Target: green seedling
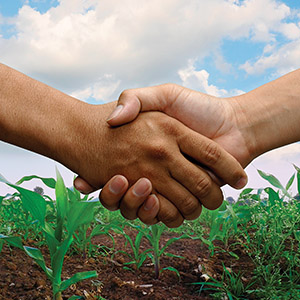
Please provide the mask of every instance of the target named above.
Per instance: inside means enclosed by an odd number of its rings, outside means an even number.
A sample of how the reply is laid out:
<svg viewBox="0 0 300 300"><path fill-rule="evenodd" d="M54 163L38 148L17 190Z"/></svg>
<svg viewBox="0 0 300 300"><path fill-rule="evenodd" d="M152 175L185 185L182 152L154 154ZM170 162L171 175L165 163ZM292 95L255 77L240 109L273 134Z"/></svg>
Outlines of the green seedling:
<svg viewBox="0 0 300 300"><path fill-rule="evenodd" d="M209 276L209 281L193 283L193 285L199 285L201 286L199 291L200 295L202 291L214 291L214 297L221 297L218 299L223 299L226 295L229 300L244 300L248 299L248 295L252 293L250 289L254 282L251 282L246 285L245 286L242 280L242 274L240 273L237 274L232 271L230 271L223 265L223 272L221 280L214 279L213 277Z"/></svg>
<svg viewBox="0 0 300 300"><path fill-rule="evenodd" d="M160 242L161 236L164 231L166 227L164 225L160 224L157 224L149 226L149 228L144 230L144 234L145 236L148 240L151 246L151 250L148 254L148 255L151 259L154 265L155 273L155 278L158 279L159 277L160 272L166 270L172 271L176 273L179 278L180 276L178 270L172 267L167 267L160 270L160 258L164 255L171 257L183 258L183 257L169 253L166 252L166 249L173 243L181 239L188 238L190 237L186 234L184 234L179 237L170 238L162 248L160 246Z"/></svg>
<svg viewBox="0 0 300 300"><path fill-rule="evenodd" d="M137 234L134 240L127 234L123 231L122 230L122 235L126 238L125 249L128 244L129 244L131 248L133 255L128 252L120 250L116 252L115 252L113 256L117 254L117 253L121 253L129 257L130 261L123 264L126 266L135 265L137 269L139 269L147 258L149 258L147 254L151 251L153 250L149 249L144 250L146 251L141 251L140 248L141 242L143 237L145 236L144 231L140 230ZM137 229L140 227L136 226L134 227Z"/></svg>
<svg viewBox="0 0 300 300"><path fill-rule="evenodd" d="M71 285L85 279L98 276L96 271L81 272L77 273L67 280L62 280L61 276L64 258L73 240L73 235L79 226L90 223L93 219L95 206L98 205L98 201L71 201L68 196L68 190L65 186L62 178L57 170L57 179L55 183L56 203L56 219L55 226L46 221L46 216L47 206L46 201L41 195L21 187L15 184L11 184L0 175L0 180L15 189L19 192L25 210L29 211L33 217L39 222L44 234L49 251L51 260L50 267L47 267L41 251L36 248L24 246L25 252L34 259L37 264L41 267L51 282L52 284L53 300L62 300L62 292ZM52 179L49 185L53 184ZM49 184L48 180L45 184Z"/></svg>

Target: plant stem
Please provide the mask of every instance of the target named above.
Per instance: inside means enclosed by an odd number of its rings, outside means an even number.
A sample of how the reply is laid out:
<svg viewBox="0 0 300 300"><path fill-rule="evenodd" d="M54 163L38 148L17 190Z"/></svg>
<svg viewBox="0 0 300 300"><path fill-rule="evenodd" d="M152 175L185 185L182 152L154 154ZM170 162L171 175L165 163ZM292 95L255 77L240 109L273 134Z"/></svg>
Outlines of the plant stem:
<svg viewBox="0 0 300 300"><path fill-rule="evenodd" d="M155 278L158 279L159 277L160 266L159 262L159 258L157 254L155 252L154 254L154 258L155 274Z"/></svg>
<svg viewBox="0 0 300 300"><path fill-rule="evenodd" d="M62 292L58 292L54 295L53 300L63 300L61 293Z"/></svg>

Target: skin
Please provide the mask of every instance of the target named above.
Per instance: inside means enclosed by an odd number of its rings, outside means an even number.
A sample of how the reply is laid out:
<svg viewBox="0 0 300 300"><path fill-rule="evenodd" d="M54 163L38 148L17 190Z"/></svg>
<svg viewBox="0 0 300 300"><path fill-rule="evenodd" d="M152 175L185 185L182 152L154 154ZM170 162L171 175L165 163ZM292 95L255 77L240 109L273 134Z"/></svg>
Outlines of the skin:
<svg viewBox="0 0 300 300"><path fill-rule="evenodd" d="M120 207L122 214L127 218L132 219L137 217L137 212L141 205L146 212L150 204L159 211L149 222L163 221L169 227L179 226L185 219L195 219L201 214L202 205L213 210L220 205L223 199L221 190L202 167L208 168L224 181L234 186L245 180L246 175L239 163L218 144L188 128L180 122L160 112L141 113L135 121L120 127L111 127L105 122L116 104L112 103L97 106L84 103L12 69L4 65L0 65L0 140L7 142L49 157L61 163L77 174L89 185L90 189L100 189L117 174L124 176L115 178L116 184L111 184L101 197L110 197L113 193L112 203L104 201L106 207L113 209ZM120 206L116 206L116 188L122 191L128 191L130 196L134 195L135 198L125 196ZM141 204L146 200L146 205Z"/></svg>
<svg viewBox="0 0 300 300"><path fill-rule="evenodd" d="M117 108L108 119L108 125L117 126L128 123L135 119L140 111L149 111L153 110L160 111L180 121L190 128L208 137L220 145L241 163L244 168L255 158L268 151L300 140L299 122L300 118L300 69L262 86L248 93L235 97L222 99L195 91L173 84L168 84L145 88L126 90L120 95ZM130 198L130 192L125 190L119 194L119 202L122 203L122 197ZM108 204L110 200L106 193L107 185L103 190L102 202ZM149 213L149 220L155 213L155 206ZM82 187L88 189L88 185L82 181ZM115 196L114 203L118 200Z"/></svg>

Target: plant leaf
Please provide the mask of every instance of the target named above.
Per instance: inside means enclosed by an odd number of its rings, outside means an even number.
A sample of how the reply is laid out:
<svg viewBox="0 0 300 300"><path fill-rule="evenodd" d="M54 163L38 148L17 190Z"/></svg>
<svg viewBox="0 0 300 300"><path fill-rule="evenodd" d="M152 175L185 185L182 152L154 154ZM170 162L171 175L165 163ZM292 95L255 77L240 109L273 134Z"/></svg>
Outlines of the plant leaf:
<svg viewBox="0 0 300 300"><path fill-rule="evenodd" d="M177 241L181 239L184 239L189 238L189 235L185 234L181 235L183 236L171 238L167 241L165 245L159 252L159 256L161 256L168 246Z"/></svg>
<svg viewBox="0 0 300 300"><path fill-rule="evenodd" d="M72 235L68 235L70 236L64 240L62 244L58 247L55 253L51 258L51 262L53 271L53 277L55 277L55 281L58 282L60 282L61 278L61 274L65 255L69 248L73 240L73 239Z"/></svg>
<svg viewBox="0 0 300 300"><path fill-rule="evenodd" d="M80 192L73 187L71 188L67 188L68 198L69 196L70 201L81 201Z"/></svg>
<svg viewBox="0 0 300 300"><path fill-rule="evenodd" d="M268 174L260 170L258 170L259 175L264 179L266 180L272 185L284 191L285 191L285 189L277 178L271 174Z"/></svg>
<svg viewBox="0 0 300 300"><path fill-rule="evenodd" d="M267 188L264 190L268 193L269 197L268 200L272 206L275 206L275 204L281 202L281 200L278 194L278 192L276 192L271 188Z"/></svg>
<svg viewBox="0 0 300 300"><path fill-rule="evenodd" d="M83 280L95 277L99 276L98 275L96 271L87 271L85 272L81 272L77 273L70 278L66 280L61 283L59 291L61 292L68 288L71 285Z"/></svg>
<svg viewBox="0 0 300 300"><path fill-rule="evenodd" d="M57 180L56 183L55 188L56 200L57 218L56 222L57 224L55 232L55 236L58 241L60 242L62 238L63 232L63 228L65 221L66 216L68 209L68 198L66 188L63 180L57 168L56 169Z"/></svg>
<svg viewBox="0 0 300 300"><path fill-rule="evenodd" d="M287 184L285 189L288 190L289 190L289 189L294 181L295 177L295 174L293 174L289 180Z"/></svg>
<svg viewBox="0 0 300 300"><path fill-rule="evenodd" d="M166 267L161 270L159 271L162 272L166 270L172 271L175 272L179 279L180 279L180 274L178 270L176 268L172 267Z"/></svg>
<svg viewBox="0 0 300 300"><path fill-rule="evenodd" d="M40 179L44 184L50 188L54 189L55 187L56 182L55 179L51 178L45 178L34 175L30 175L32 176L25 176L18 181L17 180L16 185L20 185L22 183L26 181L29 181L33 179Z"/></svg>
<svg viewBox="0 0 300 300"><path fill-rule="evenodd" d="M18 186L13 184L7 184L10 186L16 189L21 194L21 198L24 209L28 211L32 214L33 218L38 220L42 226L43 228L45 224L46 206L46 202L44 198L40 195L34 192Z"/></svg>
<svg viewBox="0 0 300 300"><path fill-rule="evenodd" d="M135 242L135 248L137 249L141 248L140 247L141 240L144 235L145 234L141 231L139 231L136 237Z"/></svg>
<svg viewBox="0 0 300 300"><path fill-rule="evenodd" d="M252 192L254 190L251 188L247 188L245 189L240 193L239 197L241 197L248 194Z"/></svg>
<svg viewBox="0 0 300 300"><path fill-rule="evenodd" d="M40 250L36 248L25 246L23 247L25 251L30 257L34 259L37 264L42 268L48 277L51 281L51 283L53 278L52 275L53 273L51 269L47 267L45 263L44 258Z"/></svg>
<svg viewBox="0 0 300 300"><path fill-rule="evenodd" d="M3 245L3 242L5 242L12 246L16 247L23 250L23 246L21 237L17 236L7 236L0 234L0 239Z"/></svg>
<svg viewBox="0 0 300 300"><path fill-rule="evenodd" d="M94 218L94 209L98 204L99 206L99 201L95 200L91 200L93 201L88 201L74 202L70 203L69 209L67 215L67 219L68 221L66 225L69 232L69 234L71 234L80 226L84 224L89 224Z"/></svg>
<svg viewBox="0 0 300 300"><path fill-rule="evenodd" d="M293 165L297 172L297 187L298 193L300 196L300 168L295 165Z"/></svg>

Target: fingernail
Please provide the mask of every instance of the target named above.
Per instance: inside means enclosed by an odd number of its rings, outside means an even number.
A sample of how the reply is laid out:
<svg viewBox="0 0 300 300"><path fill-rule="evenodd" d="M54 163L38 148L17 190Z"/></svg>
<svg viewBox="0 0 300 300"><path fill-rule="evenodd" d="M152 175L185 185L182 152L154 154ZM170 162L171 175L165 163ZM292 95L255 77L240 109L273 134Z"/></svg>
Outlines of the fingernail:
<svg viewBox="0 0 300 300"><path fill-rule="evenodd" d="M123 178L123 177L118 176L116 177L115 177L109 185L109 189L113 194L117 194L116 195L121 193L126 183L125 182Z"/></svg>
<svg viewBox="0 0 300 300"><path fill-rule="evenodd" d="M151 185L150 181L149 180L145 178L141 178L135 185L133 191L134 194L139 197L143 196L148 192Z"/></svg>
<svg viewBox="0 0 300 300"><path fill-rule="evenodd" d="M80 181L82 180L75 180L73 184L75 188L76 189L80 192L84 194L88 194L94 191L93 188L87 189L85 189L86 185L85 187L84 184Z"/></svg>
<svg viewBox="0 0 300 300"><path fill-rule="evenodd" d="M122 105L118 105L111 114L108 118L107 121L109 121L117 117L121 112L124 106Z"/></svg>
<svg viewBox="0 0 300 300"><path fill-rule="evenodd" d="M154 207L158 201L158 199L156 195L151 195L146 201L144 205L144 210L147 211L151 210Z"/></svg>
<svg viewBox="0 0 300 300"><path fill-rule="evenodd" d="M248 179L247 181L247 178L243 177L242 178L241 177L235 185L235 188L240 189L244 187L247 183Z"/></svg>

